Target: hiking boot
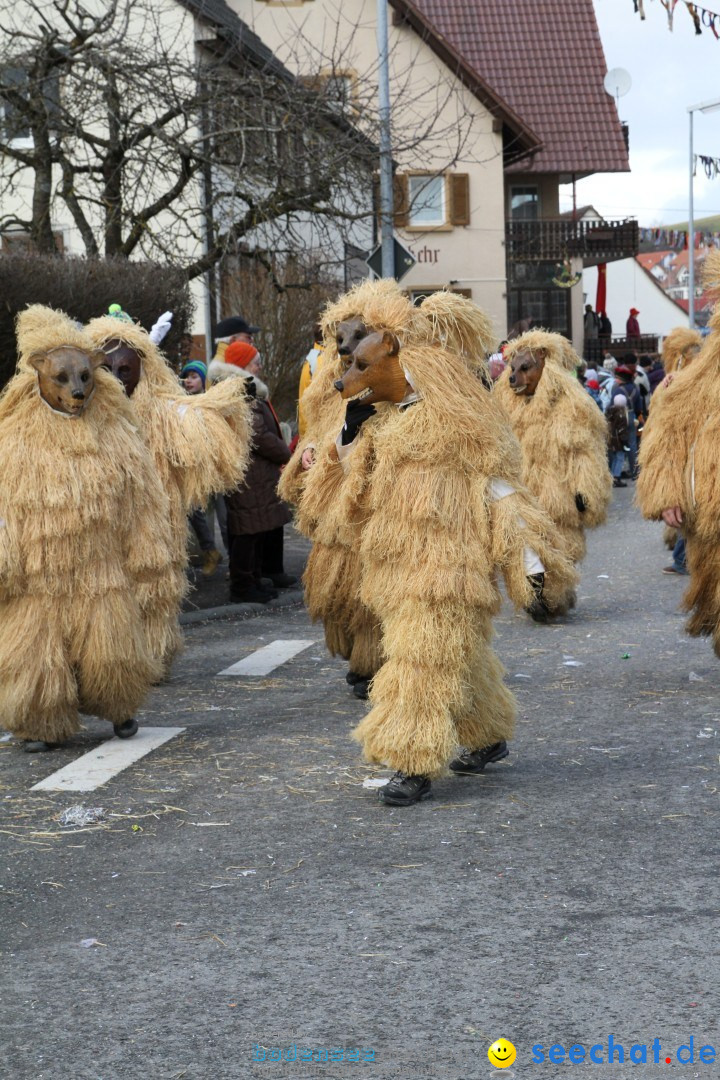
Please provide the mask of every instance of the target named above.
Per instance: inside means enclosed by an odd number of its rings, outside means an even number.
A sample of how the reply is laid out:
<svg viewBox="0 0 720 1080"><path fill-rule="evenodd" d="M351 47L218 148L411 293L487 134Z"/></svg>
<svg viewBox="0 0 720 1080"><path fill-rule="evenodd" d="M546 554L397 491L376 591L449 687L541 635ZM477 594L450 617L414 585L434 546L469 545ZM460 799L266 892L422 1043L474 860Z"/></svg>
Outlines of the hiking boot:
<svg viewBox="0 0 720 1080"><path fill-rule="evenodd" d="M379 799L383 804L395 806L407 806L431 797L431 782L429 777L421 775L408 775L398 770L387 784L379 790Z"/></svg>
<svg viewBox="0 0 720 1080"><path fill-rule="evenodd" d="M61 744L48 742L41 740L23 740L22 745L23 751L27 753L37 753L50 751L59 747Z"/></svg>
<svg viewBox="0 0 720 1080"><path fill-rule="evenodd" d="M279 574L273 574L269 575L270 578L274 587L278 589L283 589L288 588L298 583L298 578L283 572Z"/></svg>
<svg viewBox="0 0 720 1080"><path fill-rule="evenodd" d="M352 691L355 697L361 700L368 700L369 694L369 679L367 678L361 677L353 684Z"/></svg>
<svg viewBox="0 0 720 1080"><path fill-rule="evenodd" d="M115 736L122 739L130 738L136 734L138 730L138 723L133 717L121 723L113 725Z"/></svg>
<svg viewBox="0 0 720 1080"><path fill-rule="evenodd" d="M509 755L506 741L502 740L488 747L472 751L464 748L457 758L450 763L449 767L452 772L463 774L477 774L482 773L488 763L500 761Z"/></svg>
<svg viewBox="0 0 720 1080"><path fill-rule="evenodd" d="M266 604L276 597L276 593L255 587L251 587L241 591L235 591L231 590L230 599L231 603L255 603Z"/></svg>
<svg viewBox="0 0 720 1080"><path fill-rule="evenodd" d="M215 571L222 560L222 556L220 552L214 548L207 551L203 552L202 561L202 574L205 576L211 576Z"/></svg>

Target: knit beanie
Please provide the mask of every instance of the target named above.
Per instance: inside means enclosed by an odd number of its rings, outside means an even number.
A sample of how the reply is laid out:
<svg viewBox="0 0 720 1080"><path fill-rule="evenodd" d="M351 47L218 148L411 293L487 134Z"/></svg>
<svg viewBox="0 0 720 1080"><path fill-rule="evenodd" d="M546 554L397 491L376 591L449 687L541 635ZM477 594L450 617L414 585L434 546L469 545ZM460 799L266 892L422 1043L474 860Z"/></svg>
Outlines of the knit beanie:
<svg viewBox="0 0 720 1080"><path fill-rule="evenodd" d="M616 394L613 398L613 405L618 406L627 407L627 400L625 396L621 394Z"/></svg>
<svg viewBox="0 0 720 1080"><path fill-rule="evenodd" d="M189 373L197 373L200 377L204 388L206 384L207 370L206 364L200 361L192 361L183 366L181 373L181 378L185 378Z"/></svg>
<svg viewBox="0 0 720 1080"><path fill-rule="evenodd" d="M231 364L240 368L246 368L259 353L256 348L248 343L236 341L228 344L226 349L222 358L225 363Z"/></svg>

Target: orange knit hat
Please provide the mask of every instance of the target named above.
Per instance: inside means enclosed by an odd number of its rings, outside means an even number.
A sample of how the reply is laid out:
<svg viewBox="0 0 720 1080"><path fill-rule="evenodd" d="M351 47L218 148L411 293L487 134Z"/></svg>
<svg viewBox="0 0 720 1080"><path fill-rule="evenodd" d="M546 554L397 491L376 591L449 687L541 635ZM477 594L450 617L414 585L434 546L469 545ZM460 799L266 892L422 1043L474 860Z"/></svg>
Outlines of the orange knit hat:
<svg viewBox="0 0 720 1080"><path fill-rule="evenodd" d="M258 350L252 345L248 343L236 341L228 344L223 357L224 362L237 366L241 368L246 368L258 354Z"/></svg>

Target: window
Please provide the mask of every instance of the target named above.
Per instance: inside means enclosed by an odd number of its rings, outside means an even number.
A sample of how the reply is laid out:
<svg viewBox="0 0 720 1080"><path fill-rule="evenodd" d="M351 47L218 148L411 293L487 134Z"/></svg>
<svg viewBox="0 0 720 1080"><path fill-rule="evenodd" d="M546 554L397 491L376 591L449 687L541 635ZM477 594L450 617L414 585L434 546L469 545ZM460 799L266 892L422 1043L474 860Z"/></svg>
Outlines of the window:
<svg viewBox="0 0 720 1080"><path fill-rule="evenodd" d="M2 137L7 140L15 141L20 140L26 141L30 140L31 134L26 118L22 115L22 110L10 99L16 94L27 93L28 76L26 71L20 67L13 67L7 66L0 75L0 95L5 87L11 92L9 97L0 97L0 109L2 116Z"/></svg>
<svg viewBox="0 0 720 1080"><path fill-rule="evenodd" d="M445 225L447 220L446 205L446 188L444 175L434 176L426 174L417 174L408 176L409 190L409 226L414 227L435 227Z"/></svg>
<svg viewBox="0 0 720 1080"><path fill-rule="evenodd" d="M510 216L512 220L519 220L534 221L538 219L539 213L539 192L536 186L511 187Z"/></svg>

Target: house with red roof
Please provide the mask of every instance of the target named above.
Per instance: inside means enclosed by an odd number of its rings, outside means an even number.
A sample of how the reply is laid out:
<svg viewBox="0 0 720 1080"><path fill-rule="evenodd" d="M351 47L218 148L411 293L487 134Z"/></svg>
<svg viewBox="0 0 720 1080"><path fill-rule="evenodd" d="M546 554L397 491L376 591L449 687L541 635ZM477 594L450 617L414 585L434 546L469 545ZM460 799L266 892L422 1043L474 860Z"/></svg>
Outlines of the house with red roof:
<svg viewBox="0 0 720 1080"><path fill-rule="evenodd" d="M607 70L591 0L389 0L394 155L396 162L395 232L417 261L402 283L415 298L442 287L460 290L490 313L501 338L516 324L531 321L564 333L582 348L583 295L580 281L583 267L637 254L638 224L559 215L559 186L597 172L629 171L627 136L602 82ZM377 78L376 0L253 0L227 0L284 64L304 75L341 82L348 97Z"/></svg>

